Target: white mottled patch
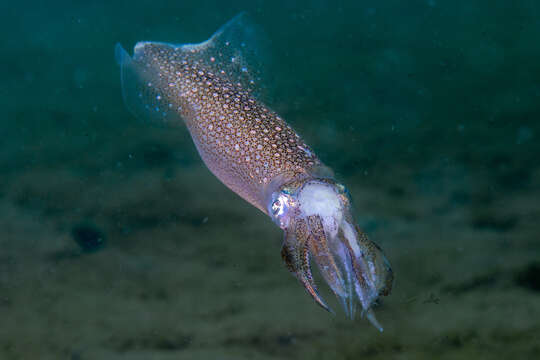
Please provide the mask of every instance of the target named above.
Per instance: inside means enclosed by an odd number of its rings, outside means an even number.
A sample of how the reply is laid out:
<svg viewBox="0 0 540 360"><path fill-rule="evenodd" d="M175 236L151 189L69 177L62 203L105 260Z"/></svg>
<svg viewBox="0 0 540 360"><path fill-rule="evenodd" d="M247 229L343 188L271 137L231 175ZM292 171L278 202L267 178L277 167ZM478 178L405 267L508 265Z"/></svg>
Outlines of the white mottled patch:
<svg viewBox="0 0 540 360"><path fill-rule="evenodd" d="M337 235L338 225L341 224L343 216L343 208L338 194L328 185L316 182L312 182L305 185L298 195L298 199L304 216L311 216L316 215L321 217L324 228L331 236Z"/></svg>

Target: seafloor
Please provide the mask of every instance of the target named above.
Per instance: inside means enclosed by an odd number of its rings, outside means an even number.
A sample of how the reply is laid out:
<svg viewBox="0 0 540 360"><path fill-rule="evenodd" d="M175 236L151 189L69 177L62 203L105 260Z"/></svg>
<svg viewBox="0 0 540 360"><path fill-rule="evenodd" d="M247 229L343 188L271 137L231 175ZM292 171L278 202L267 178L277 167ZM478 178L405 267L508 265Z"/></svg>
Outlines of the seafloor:
<svg viewBox="0 0 540 360"><path fill-rule="evenodd" d="M395 0L359 8L325 6L256 7L252 12L272 38L280 63L273 105L306 139L351 190L360 224L385 251L396 275L394 290L375 311L386 331L379 333L365 320L348 321L339 311L336 317L321 310L287 271L280 258L281 233L269 219L223 187L201 163L186 131L137 122L122 106L118 71L113 61L113 44L149 38L172 41L171 28L179 28L183 40L192 29L199 41L241 8L220 8L202 24L203 10L184 9L180 4L136 2L128 8L91 4L71 6L45 17L46 8L10 9L3 24L18 36L6 39L10 51L3 53L3 75L0 166L0 360L19 359L521 359L540 359L540 148L538 144L540 111L540 7L534 2L469 2L445 7L434 2L415 3L413 12ZM280 27L270 21L280 15Z"/></svg>

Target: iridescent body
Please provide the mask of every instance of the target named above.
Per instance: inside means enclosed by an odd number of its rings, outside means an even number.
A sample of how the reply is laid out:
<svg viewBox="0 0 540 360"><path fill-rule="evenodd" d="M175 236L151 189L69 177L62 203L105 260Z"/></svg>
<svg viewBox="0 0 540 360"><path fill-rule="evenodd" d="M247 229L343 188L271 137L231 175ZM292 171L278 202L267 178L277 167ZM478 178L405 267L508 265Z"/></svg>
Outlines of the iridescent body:
<svg viewBox="0 0 540 360"><path fill-rule="evenodd" d="M216 32L209 40L199 44L178 45L149 42L136 43L132 59L118 44L116 51L117 59L121 66L124 99L127 105L137 116L150 117L175 125L186 124L200 155L207 166L225 185L272 218L285 232L282 255L287 266L319 304L328 310L328 306L319 295L311 273L310 258L314 259L323 277L340 300L347 314L353 318L357 302L372 323L382 331L370 308L380 296L389 294L392 281L392 271L381 250L354 225L349 197L345 187L332 179L332 171L323 164L290 126L257 98L257 69L252 69L256 55L252 29L246 22L245 15L240 15Z"/></svg>

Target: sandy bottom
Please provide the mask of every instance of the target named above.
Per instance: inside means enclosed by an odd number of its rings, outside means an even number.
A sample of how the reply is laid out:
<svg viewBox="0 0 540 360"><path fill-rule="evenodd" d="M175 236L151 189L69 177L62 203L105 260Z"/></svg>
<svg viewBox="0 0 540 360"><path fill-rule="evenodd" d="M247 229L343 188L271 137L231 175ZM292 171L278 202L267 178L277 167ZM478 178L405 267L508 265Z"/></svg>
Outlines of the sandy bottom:
<svg viewBox="0 0 540 360"><path fill-rule="evenodd" d="M386 331L379 333L364 319L346 320L331 295L323 293L339 313L335 317L318 308L280 261L281 232L269 220L222 186L198 161L192 150L182 162L174 148L134 138L108 152L110 166L96 172L84 171L70 163L59 166L31 166L6 174L0 197L0 359L447 359L540 358L540 275L539 208L540 189L532 187L509 191L493 185L492 174L449 166L444 168L424 166L422 172L402 166L373 167L367 176L362 171L343 177L354 199L360 223L384 249L397 277L393 292L375 311ZM86 254L74 240L73 229L82 224L104 234L105 246ZM530 173L530 184L540 183L540 171Z"/></svg>

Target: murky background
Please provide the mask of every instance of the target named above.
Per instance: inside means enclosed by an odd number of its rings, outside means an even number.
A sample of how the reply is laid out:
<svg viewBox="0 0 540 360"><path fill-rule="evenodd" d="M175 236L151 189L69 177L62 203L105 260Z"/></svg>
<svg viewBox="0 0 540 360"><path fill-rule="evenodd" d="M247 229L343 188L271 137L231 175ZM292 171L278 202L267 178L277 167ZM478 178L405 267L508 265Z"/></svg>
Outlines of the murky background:
<svg viewBox="0 0 540 360"><path fill-rule="evenodd" d="M7 2L1 5L3 35L0 136L0 359L447 359L540 358L540 3L536 1L280 1L140 1L116 2ZM375 311L385 330L382 334L361 318L351 322L338 312L334 317L317 307L280 261L281 232L267 218L220 184L202 164L185 129L161 127L137 121L122 104L118 69L112 52L117 41L130 49L137 40L196 42L207 39L218 27L244 9L265 31L271 45L272 61L271 106L294 126L348 187L354 199L359 223L384 249L397 277L393 292Z"/></svg>

